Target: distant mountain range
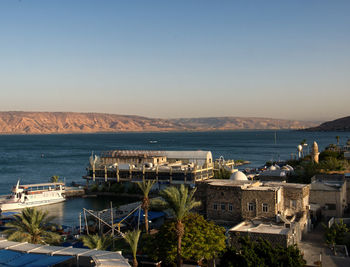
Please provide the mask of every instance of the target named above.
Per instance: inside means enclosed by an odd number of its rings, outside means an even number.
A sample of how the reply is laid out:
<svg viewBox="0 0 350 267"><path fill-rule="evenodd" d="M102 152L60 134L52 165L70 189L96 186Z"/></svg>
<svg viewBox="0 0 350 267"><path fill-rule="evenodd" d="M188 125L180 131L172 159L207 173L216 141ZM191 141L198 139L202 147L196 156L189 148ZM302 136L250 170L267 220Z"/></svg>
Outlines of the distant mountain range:
<svg viewBox="0 0 350 267"><path fill-rule="evenodd" d="M304 130L311 131L350 131L350 116L341 118L331 121L325 122L318 126L309 128Z"/></svg>
<svg viewBox="0 0 350 267"><path fill-rule="evenodd" d="M224 130L266 129L302 129L318 125L313 122L309 122L293 120L272 119L266 118L222 117L198 118L163 119L151 118L136 116L110 114L94 113L53 112L27 112L15 111L13 112L0 112L0 134L40 134L63 133L86 133L109 132L138 132L147 131L151 132L178 131L201 131Z"/></svg>

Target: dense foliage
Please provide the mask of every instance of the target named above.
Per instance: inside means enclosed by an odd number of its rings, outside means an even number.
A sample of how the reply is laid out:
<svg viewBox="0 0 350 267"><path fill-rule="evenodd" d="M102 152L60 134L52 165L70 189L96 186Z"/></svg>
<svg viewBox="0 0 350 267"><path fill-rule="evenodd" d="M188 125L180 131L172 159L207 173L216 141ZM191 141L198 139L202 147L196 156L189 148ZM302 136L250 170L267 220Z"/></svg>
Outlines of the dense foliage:
<svg viewBox="0 0 350 267"><path fill-rule="evenodd" d="M309 155L301 159L297 160L291 160L286 163L294 167L295 172L293 176L289 177L288 182L305 183L310 183L313 176L317 174L335 172L342 172L350 169L350 164L348 160L344 159L343 153L336 150L330 149L326 149L320 153L319 158L319 164L312 161Z"/></svg>
<svg viewBox="0 0 350 267"><path fill-rule="evenodd" d="M239 249L233 247L228 249L221 258L220 265L222 267L253 267L257 266L264 267L298 267L305 266L305 261L302 256L300 250L295 246L289 246L288 248L274 247L268 242L261 239L257 242L253 242L246 238L240 238L239 243L241 248Z"/></svg>
<svg viewBox="0 0 350 267"><path fill-rule="evenodd" d="M182 256L184 260L196 262L203 260L209 260L219 256L219 254L224 251L226 246L225 239L225 229L205 220L201 215L190 213L183 220L184 228L185 232L182 238ZM168 221L163 225L158 233L152 237L149 237L147 244L146 253L155 260L161 260L167 264L175 262L177 254L176 251L177 247L176 243L177 239L176 232L176 221Z"/></svg>
<svg viewBox="0 0 350 267"><path fill-rule="evenodd" d="M36 244L59 244L61 240L61 236L53 231L55 227L51 222L53 217L48 216L48 212L43 212L34 208L24 208L19 215L14 215L14 220L6 224L6 227L11 227L3 232L6 236L8 234L7 239L11 241L26 242Z"/></svg>
<svg viewBox="0 0 350 267"><path fill-rule="evenodd" d="M344 224L342 220L338 223L334 222L330 228L324 225L325 230L325 234L324 235L326 243L333 246L336 245L343 245L345 240L344 239L346 234L349 230L346 225L347 224Z"/></svg>
<svg viewBox="0 0 350 267"><path fill-rule="evenodd" d="M82 239L84 246L85 246L91 249L104 250L106 250L111 247L113 240L111 236L109 235L104 235L100 236L97 234L93 235L85 235L80 238Z"/></svg>
<svg viewBox="0 0 350 267"><path fill-rule="evenodd" d="M189 214L192 209L201 205L201 202L194 199L194 196L196 189L191 190L183 184L181 184L180 187L171 186L164 189L160 193L161 199L155 199L153 202L153 206L161 207L169 211L172 215L175 221L175 227L174 232L176 233L177 241L177 249L176 247L177 255L177 266L180 267L182 259L182 237L184 236L185 232L184 226L182 220Z"/></svg>
<svg viewBox="0 0 350 267"><path fill-rule="evenodd" d="M214 177L212 178L217 179L229 179L232 173L228 170L227 170L224 168L219 168L219 169L214 171Z"/></svg>

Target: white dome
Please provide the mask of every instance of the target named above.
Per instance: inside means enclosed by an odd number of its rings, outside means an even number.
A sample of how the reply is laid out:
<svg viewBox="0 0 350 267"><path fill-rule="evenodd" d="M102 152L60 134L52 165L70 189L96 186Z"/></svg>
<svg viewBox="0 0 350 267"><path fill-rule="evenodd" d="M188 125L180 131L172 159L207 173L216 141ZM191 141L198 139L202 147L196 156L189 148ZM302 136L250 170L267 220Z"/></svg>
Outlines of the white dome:
<svg viewBox="0 0 350 267"><path fill-rule="evenodd" d="M230 176L230 180L239 181L244 181L248 180L246 175L242 172L241 171L237 171L235 172Z"/></svg>
<svg viewBox="0 0 350 267"><path fill-rule="evenodd" d="M287 164L288 165L285 165L280 169L292 172L294 171L293 167Z"/></svg>
<svg viewBox="0 0 350 267"><path fill-rule="evenodd" d="M269 167L268 170L272 171L277 170L276 166L273 165Z"/></svg>

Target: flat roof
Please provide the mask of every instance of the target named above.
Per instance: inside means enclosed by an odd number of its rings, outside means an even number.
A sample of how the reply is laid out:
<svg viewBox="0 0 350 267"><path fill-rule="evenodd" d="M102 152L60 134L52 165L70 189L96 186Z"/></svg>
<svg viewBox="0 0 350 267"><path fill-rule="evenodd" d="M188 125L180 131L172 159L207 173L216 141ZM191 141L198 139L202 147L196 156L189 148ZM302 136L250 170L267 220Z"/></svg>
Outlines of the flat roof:
<svg viewBox="0 0 350 267"><path fill-rule="evenodd" d="M279 186L292 188L296 188L300 189L308 186L308 184L291 183L281 182L267 181L262 183L264 183L264 185Z"/></svg>
<svg viewBox="0 0 350 267"><path fill-rule="evenodd" d="M91 257L95 261L96 265L101 266L109 266L130 267L128 260L123 257L120 252L116 252L78 248L69 247L53 246L36 244L32 244L25 242L19 242L9 241L5 239L0 239L0 250L3 249L24 253L29 253L33 255L38 254L54 255L67 256L78 256Z"/></svg>
<svg viewBox="0 0 350 267"><path fill-rule="evenodd" d="M229 231L232 232L236 231L241 232L263 233L272 234L287 235L290 230L290 228L286 228L283 224L279 224L271 223L271 224L259 222L258 223L254 223L249 221L245 221L231 228Z"/></svg>
<svg viewBox="0 0 350 267"><path fill-rule="evenodd" d="M211 185L218 186L227 186L236 187L240 187L245 184L250 184L254 182L248 180L244 181L242 180L238 180L220 179L208 179L210 180L202 181Z"/></svg>

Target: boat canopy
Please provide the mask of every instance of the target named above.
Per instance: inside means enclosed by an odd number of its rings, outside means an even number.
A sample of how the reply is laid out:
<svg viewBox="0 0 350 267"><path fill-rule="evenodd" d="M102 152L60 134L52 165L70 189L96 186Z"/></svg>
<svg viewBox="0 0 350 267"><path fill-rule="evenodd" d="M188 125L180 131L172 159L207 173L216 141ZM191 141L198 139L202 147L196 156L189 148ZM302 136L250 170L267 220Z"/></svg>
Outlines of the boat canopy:
<svg viewBox="0 0 350 267"><path fill-rule="evenodd" d="M43 183L39 184L31 184L23 185L19 185L19 188L26 188L24 189L29 188L38 187L53 186L64 185L64 183Z"/></svg>

